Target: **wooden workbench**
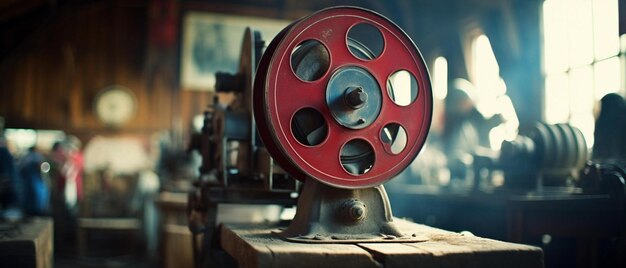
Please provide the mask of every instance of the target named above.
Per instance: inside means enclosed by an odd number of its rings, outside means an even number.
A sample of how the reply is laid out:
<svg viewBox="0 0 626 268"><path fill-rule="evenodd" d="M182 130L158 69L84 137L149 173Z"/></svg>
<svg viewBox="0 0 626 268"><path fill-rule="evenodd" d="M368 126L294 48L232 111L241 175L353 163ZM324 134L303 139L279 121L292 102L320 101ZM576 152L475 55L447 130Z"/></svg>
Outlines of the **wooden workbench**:
<svg viewBox="0 0 626 268"><path fill-rule="evenodd" d="M237 261L240 267L322 267L326 268L335 267L347 268L354 267L502 267L510 268L519 267L543 267L543 256L541 248L519 244L509 243L446 231L397 219L396 220L404 233L419 233L429 238L427 242L409 243L369 243L347 244L313 244L286 242L270 232L278 228L268 225L224 225L221 229L221 247Z"/></svg>
<svg viewBox="0 0 626 268"><path fill-rule="evenodd" d="M53 223L51 218L32 218L16 224L1 223L3 227L0 233L0 267L48 268L53 266Z"/></svg>

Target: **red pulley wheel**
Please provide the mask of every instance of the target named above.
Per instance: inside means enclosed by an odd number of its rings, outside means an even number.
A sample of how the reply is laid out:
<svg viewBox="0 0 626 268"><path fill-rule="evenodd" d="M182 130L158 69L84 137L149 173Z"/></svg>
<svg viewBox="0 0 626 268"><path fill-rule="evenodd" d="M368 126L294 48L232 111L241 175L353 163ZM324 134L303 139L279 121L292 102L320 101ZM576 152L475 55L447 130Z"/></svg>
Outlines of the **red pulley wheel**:
<svg viewBox="0 0 626 268"><path fill-rule="evenodd" d="M332 186L349 189L370 187L381 184L398 174L412 162L423 146L430 126L432 111L432 96L430 80L423 58L411 39L395 24L381 15L365 9L352 7L337 7L322 10L291 24L277 35L267 48L258 66L254 87L254 113L260 135L269 151L282 168L300 180L312 178Z"/></svg>

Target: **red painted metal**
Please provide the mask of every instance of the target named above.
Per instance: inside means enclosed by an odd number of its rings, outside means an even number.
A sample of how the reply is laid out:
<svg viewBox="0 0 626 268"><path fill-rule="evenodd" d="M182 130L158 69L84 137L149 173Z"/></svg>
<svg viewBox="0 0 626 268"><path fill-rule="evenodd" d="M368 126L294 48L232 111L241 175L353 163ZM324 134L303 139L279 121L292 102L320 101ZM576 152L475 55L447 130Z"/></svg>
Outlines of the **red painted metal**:
<svg viewBox="0 0 626 268"><path fill-rule="evenodd" d="M337 7L322 10L293 23L281 32L269 45L258 67L254 91L254 112L261 137L270 153L285 170L300 180L304 180L310 177L332 186L343 188L363 188L378 185L392 178L409 165L418 154L424 143L430 126L432 111L432 96L430 80L423 58L411 39L395 24L379 14L364 9L352 7ZM355 130L341 126L334 120L326 103L325 93L328 80L334 72L344 66L356 66L366 69L376 78L383 93L382 109L378 118L369 126L363 129ZM312 82L305 82L296 77L290 65L290 54L297 45L308 39L318 40L327 48L330 54L330 69L319 79ZM291 120L296 111L306 107L312 107L320 112L328 124L328 137L318 146L306 146L299 143L291 133ZM347 46L346 40L348 31L352 26L364 22L368 23L378 28L385 41L384 49L381 55L373 60L362 60L352 55ZM356 138L366 140L374 148L375 160L373 167L367 173L360 175L349 174L342 166L339 155L342 147L349 141ZM419 91L416 101L407 106L399 106L392 101L386 91L388 76L399 70L405 70L411 73L417 80ZM396 155L391 154L380 139L380 131L388 123L401 124L408 134L408 142L404 151Z"/></svg>

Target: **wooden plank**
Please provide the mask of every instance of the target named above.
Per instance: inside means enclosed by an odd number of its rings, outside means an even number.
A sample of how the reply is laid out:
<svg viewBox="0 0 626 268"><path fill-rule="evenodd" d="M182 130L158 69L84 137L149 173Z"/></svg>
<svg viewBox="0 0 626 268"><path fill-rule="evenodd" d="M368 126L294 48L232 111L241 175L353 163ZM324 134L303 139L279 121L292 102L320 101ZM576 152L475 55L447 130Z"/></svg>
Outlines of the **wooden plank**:
<svg viewBox="0 0 626 268"><path fill-rule="evenodd" d="M163 227L163 238L162 245L164 249L163 251L162 260L163 268L177 268L194 267L193 262L192 234L187 226L183 226L172 224L165 224Z"/></svg>
<svg viewBox="0 0 626 268"><path fill-rule="evenodd" d="M78 224L80 229L94 229L117 230L139 230L141 227L141 223L138 219L134 218L79 218Z"/></svg>
<svg viewBox="0 0 626 268"><path fill-rule="evenodd" d="M359 267L382 267L367 251L355 245L345 244L311 244L287 242L270 233L273 229L269 226L228 225L221 228L221 245L238 263L240 267L260 268L265 267L297 267L302 268L331 266L344 268Z"/></svg>
<svg viewBox="0 0 626 268"><path fill-rule="evenodd" d="M238 261L241 267L322 267L466 267L543 267L543 256L540 248L525 245L509 243L446 231L397 219L396 222L403 233L429 237L427 242L407 243L369 243L347 244L311 244L287 242L271 234L272 226L241 226L228 225L221 228L221 239L223 248Z"/></svg>
<svg viewBox="0 0 626 268"><path fill-rule="evenodd" d="M418 264L422 267L430 267L426 264L432 263L433 256L429 251L423 250L401 243L392 244L374 243L363 243L358 245L370 252L375 259L386 267L410 267L415 266Z"/></svg>
<svg viewBox="0 0 626 268"><path fill-rule="evenodd" d="M414 233L428 237L428 241L416 243L388 244L372 243L362 243L358 245L370 251L379 262L383 263L385 267L508 267L543 267L543 256L540 248L525 245L510 243L451 232L441 230L400 220L395 221L404 233Z"/></svg>

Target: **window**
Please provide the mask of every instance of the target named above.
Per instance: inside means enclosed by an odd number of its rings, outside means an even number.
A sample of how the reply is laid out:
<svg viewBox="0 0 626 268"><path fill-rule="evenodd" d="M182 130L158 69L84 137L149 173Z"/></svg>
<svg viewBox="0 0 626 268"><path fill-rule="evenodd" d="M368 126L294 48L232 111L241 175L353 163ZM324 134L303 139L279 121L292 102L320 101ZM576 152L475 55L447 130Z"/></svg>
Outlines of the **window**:
<svg viewBox="0 0 626 268"><path fill-rule="evenodd" d="M569 123L582 131L589 147L593 145L594 118L593 113L595 103L608 93L619 92L621 82L619 52L620 45L618 29L618 0L545 0L543 6L543 32L545 88L544 97L544 118L547 123Z"/></svg>
<svg viewBox="0 0 626 268"><path fill-rule="evenodd" d="M12 153L16 156L20 156L25 154L29 148L34 147L43 151L49 151L55 142L64 140L66 136L64 132L59 130L45 130L23 129L6 128L4 132L8 143L11 144Z"/></svg>
<svg viewBox="0 0 626 268"><path fill-rule="evenodd" d="M445 99L448 94L448 83L449 79L447 58L441 55L437 55L431 63L430 65L431 75L433 99L432 118L430 132L436 135L433 136L439 137L442 134L444 121L444 113Z"/></svg>
<svg viewBox="0 0 626 268"><path fill-rule="evenodd" d="M433 81L434 95L435 99L439 100L443 100L447 96L448 84L448 65L447 61L445 57L440 56L435 59L433 66Z"/></svg>

